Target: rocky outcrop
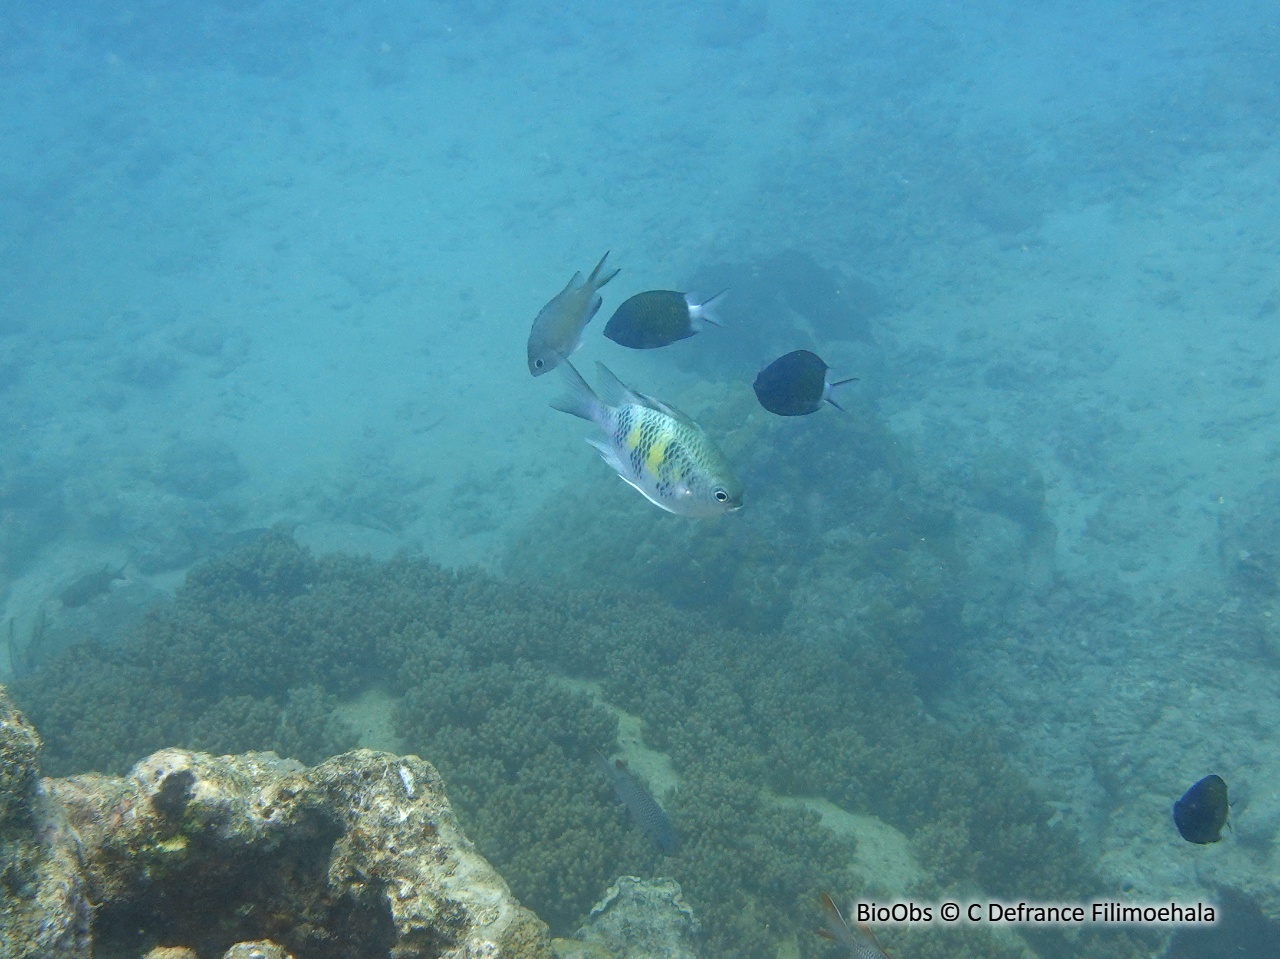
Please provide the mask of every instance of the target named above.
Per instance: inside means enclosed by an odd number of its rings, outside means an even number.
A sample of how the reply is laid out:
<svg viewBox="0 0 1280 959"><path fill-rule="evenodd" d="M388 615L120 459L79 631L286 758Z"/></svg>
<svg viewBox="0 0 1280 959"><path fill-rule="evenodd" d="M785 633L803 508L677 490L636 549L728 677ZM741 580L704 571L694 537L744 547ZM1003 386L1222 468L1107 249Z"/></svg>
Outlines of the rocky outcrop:
<svg viewBox="0 0 1280 959"><path fill-rule="evenodd" d="M646 879L622 875L610 888L601 901L597 903L577 933L577 943L604 948L604 954L622 959L697 959L696 941L699 931L699 922L683 898L681 887L675 880L667 878ZM561 945L562 956L574 954Z"/></svg>
<svg viewBox="0 0 1280 959"><path fill-rule="evenodd" d="M144 759L125 777L85 775L56 780L38 778L39 738L0 690L0 900L0 955L22 959L100 955L255 956L305 959L546 959L552 957L545 925L513 899L504 881L467 841L452 812L436 770L422 759L363 750L347 753L310 768L270 753L218 757L169 748Z"/></svg>

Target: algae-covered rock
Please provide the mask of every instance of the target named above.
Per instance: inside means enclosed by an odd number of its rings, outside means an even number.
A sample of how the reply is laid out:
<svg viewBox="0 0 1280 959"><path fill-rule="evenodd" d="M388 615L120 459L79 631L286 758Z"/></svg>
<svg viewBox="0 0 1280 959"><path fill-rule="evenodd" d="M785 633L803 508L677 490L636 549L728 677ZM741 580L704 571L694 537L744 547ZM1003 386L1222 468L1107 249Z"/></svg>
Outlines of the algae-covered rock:
<svg viewBox="0 0 1280 959"><path fill-rule="evenodd" d="M0 955L16 959L144 953L150 944L162 943L166 954L272 959L459 959L480 956L551 959L547 926L513 899L506 884L462 833L433 766L418 758L359 749L310 768L267 752L218 757L176 749L163 750L138 762L125 778L92 774L35 782L36 738L0 690L0 753L16 762L4 765L5 854L9 858L0 927Z"/></svg>
<svg viewBox="0 0 1280 959"><path fill-rule="evenodd" d="M88 936L89 906L76 870L76 851L58 809L50 805L40 785L40 738L10 701L8 693L0 685L0 954L7 959L40 959L54 955L74 959L90 955Z"/></svg>
<svg viewBox="0 0 1280 959"><path fill-rule="evenodd" d="M683 898L680 884L669 878L645 879L623 875L610 888L604 897L591 911L577 935L579 942L603 947L619 959L696 959L695 941L700 925Z"/></svg>
<svg viewBox="0 0 1280 959"><path fill-rule="evenodd" d="M239 942L228 950L221 959L294 959L291 955L280 946L270 941Z"/></svg>
<svg viewBox="0 0 1280 959"><path fill-rule="evenodd" d="M0 826L6 831L15 826L20 826L29 814L38 779L38 760L41 743L35 730L4 695L0 709Z"/></svg>
<svg viewBox="0 0 1280 959"><path fill-rule="evenodd" d="M75 959L90 956L88 933L90 908L76 870L75 851L58 808L51 806L40 786L38 761L41 744L36 732L12 705L4 688L0 686L0 954L9 959L41 959L50 955Z"/></svg>
<svg viewBox="0 0 1280 959"><path fill-rule="evenodd" d="M196 953L187 947L158 946L147 953L144 959L199 959Z"/></svg>

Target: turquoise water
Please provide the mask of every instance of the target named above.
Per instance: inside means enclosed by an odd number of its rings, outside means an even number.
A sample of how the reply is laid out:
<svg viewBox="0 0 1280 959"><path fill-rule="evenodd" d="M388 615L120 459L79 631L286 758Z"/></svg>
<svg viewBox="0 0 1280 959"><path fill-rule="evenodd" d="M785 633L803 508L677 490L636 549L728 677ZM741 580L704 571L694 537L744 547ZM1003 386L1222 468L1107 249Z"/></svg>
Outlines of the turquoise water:
<svg viewBox="0 0 1280 959"><path fill-rule="evenodd" d="M0 401L0 598L19 653L9 668L38 682L40 659L85 636L125 642L139 616L242 531L282 524L315 553L414 554L507 577L647 595L742 630L799 632L832 643L905 610L897 633L925 712L953 729L980 724L1045 801L1045 819L1076 830L1101 879L1141 901L1203 897L1223 886L1279 916L1274 860L1280 821L1280 600L1276 494L1277 214L1280 7L1273 3L1078 3L1069 5L901 3L882 9L798 1L560 7L502 2L238 3L10 4L0 14ZM613 478L582 441L588 429L547 407L559 386L524 371L524 343L539 307L606 250L621 269L576 361L604 360L626 382L682 407L719 440L748 483L742 514L697 524L661 513ZM599 333L624 296L650 288L715 290L724 283L726 325L653 353L625 352ZM848 412L774 421L753 403L751 376L782 351L815 349L842 376L858 376ZM1234 832L1218 847L1190 849L1171 832L1168 804L1209 771L1232 785ZM56 599L80 575L123 565L125 576L83 606Z"/></svg>

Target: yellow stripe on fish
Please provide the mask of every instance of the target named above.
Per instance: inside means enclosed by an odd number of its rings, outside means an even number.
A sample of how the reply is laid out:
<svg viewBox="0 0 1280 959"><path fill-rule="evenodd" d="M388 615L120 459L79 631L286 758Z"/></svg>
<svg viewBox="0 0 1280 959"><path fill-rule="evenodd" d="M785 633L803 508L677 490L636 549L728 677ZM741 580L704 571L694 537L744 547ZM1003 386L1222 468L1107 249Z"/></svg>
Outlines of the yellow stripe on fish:
<svg viewBox="0 0 1280 959"><path fill-rule="evenodd" d="M660 475L660 471L666 457L667 450L672 440L671 436L664 436L656 439L645 458L645 463L650 473L656 476Z"/></svg>
<svg viewBox="0 0 1280 959"><path fill-rule="evenodd" d="M606 438L588 440L620 477L661 508L680 515L700 517L732 512L742 506L742 487L722 455L698 425L686 415L664 403L630 390L601 364L597 364L602 376L602 396L596 395L569 362L562 365L571 391L552 406L595 423L604 433Z"/></svg>

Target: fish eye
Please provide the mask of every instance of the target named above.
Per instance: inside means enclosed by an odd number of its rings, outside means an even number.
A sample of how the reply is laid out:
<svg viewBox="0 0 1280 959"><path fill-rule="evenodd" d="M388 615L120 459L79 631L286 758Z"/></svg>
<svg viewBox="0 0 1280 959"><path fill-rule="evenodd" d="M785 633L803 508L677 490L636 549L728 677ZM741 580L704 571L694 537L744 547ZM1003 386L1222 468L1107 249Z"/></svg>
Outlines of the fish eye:
<svg viewBox="0 0 1280 959"><path fill-rule="evenodd" d="M714 490L713 495L718 502L726 502L729 498L728 493L722 488L718 488Z"/></svg>
<svg viewBox="0 0 1280 959"><path fill-rule="evenodd" d="M539 358L534 360L534 366L538 369L542 369L546 363L543 359Z"/></svg>

